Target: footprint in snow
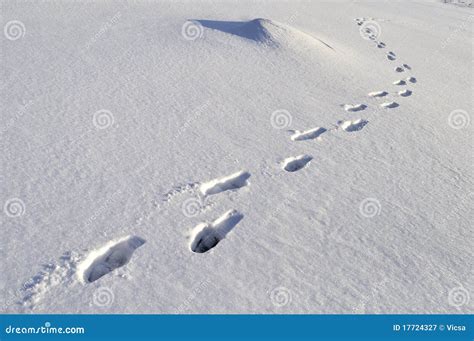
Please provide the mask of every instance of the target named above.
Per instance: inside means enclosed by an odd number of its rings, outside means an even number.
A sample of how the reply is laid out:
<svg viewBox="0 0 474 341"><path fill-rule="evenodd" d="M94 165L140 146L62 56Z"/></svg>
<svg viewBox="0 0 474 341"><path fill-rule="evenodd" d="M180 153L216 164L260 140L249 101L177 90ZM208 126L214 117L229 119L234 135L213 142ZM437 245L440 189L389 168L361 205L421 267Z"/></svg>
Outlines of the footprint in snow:
<svg viewBox="0 0 474 341"><path fill-rule="evenodd" d="M352 132L359 131L365 127L368 123L368 121L363 119L358 119L356 120L338 121L338 126L342 129L347 132Z"/></svg>
<svg viewBox="0 0 474 341"><path fill-rule="evenodd" d="M204 183L199 186L199 189L202 195L211 195L220 193L229 190L239 189L240 188L248 185L248 179L251 175L248 171L241 171L230 175L215 179Z"/></svg>
<svg viewBox="0 0 474 341"><path fill-rule="evenodd" d="M140 237L134 236L128 236L118 240L112 241L100 248L89 253L85 260L78 266L78 274L79 278L82 283L91 283L97 280L116 269L126 265L131 260L132 256L136 249L143 245L146 241Z"/></svg>
<svg viewBox="0 0 474 341"><path fill-rule="evenodd" d="M320 136L328 130L326 129L321 127L318 127L304 131L294 130L289 130L292 134L290 138L291 138L292 141L301 141L306 140L319 139Z"/></svg>
<svg viewBox="0 0 474 341"><path fill-rule="evenodd" d="M395 85L402 86L402 85L406 85L406 84L405 80L398 80L392 83Z"/></svg>
<svg viewBox="0 0 474 341"><path fill-rule="evenodd" d="M398 92L399 95L403 97L408 97L412 95L412 91L407 89L403 90L402 90Z"/></svg>
<svg viewBox="0 0 474 341"><path fill-rule="evenodd" d="M376 92L372 92L368 93L368 96L373 97L384 97L388 95L388 92L384 91L374 91Z"/></svg>
<svg viewBox="0 0 474 341"><path fill-rule="evenodd" d="M384 108L388 108L389 109L398 107L399 105L398 103L391 101L393 102L386 102L381 104L380 106Z"/></svg>
<svg viewBox="0 0 474 341"><path fill-rule="evenodd" d="M344 110L345 110L349 112L355 112L365 110L367 107L367 105L363 104L347 104L343 105Z"/></svg>
<svg viewBox="0 0 474 341"><path fill-rule="evenodd" d="M293 157L289 157L284 160L282 164L282 167L285 171L290 172L295 172L302 169L308 165L313 158L313 157L309 155L305 154Z"/></svg>
<svg viewBox="0 0 474 341"><path fill-rule="evenodd" d="M24 283L19 291L23 296L17 303L32 310L52 288L61 284L67 283L76 276L77 270L77 265L80 259L79 255L73 252L65 252L60 258L58 263L49 263L44 265L41 271L31 278L31 279Z"/></svg>
<svg viewBox="0 0 474 341"><path fill-rule="evenodd" d="M244 216L235 210L228 211L211 223L200 223L192 230L190 248L194 253L204 253L215 247L221 240L225 238L228 233L242 220Z"/></svg>

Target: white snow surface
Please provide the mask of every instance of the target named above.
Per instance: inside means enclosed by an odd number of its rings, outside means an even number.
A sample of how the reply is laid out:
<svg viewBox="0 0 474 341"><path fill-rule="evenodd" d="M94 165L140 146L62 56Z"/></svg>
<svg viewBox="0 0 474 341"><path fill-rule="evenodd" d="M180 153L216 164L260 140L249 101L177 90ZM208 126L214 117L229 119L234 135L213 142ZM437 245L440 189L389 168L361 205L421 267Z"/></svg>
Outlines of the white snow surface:
<svg viewBox="0 0 474 341"><path fill-rule="evenodd" d="M1 256L0 283L2 312L19 313L473 313L473 150L472 43L474 15L472 8L429 1L48 1L1 1L1 78ZM6 29L16 23L16 32Z"/></svg>

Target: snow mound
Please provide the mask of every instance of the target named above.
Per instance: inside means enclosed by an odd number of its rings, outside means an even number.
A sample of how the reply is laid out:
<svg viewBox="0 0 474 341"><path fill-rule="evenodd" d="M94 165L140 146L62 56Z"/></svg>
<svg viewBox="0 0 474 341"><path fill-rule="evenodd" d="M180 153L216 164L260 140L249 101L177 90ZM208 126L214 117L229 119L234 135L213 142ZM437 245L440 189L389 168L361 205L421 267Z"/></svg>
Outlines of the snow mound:
<svg viewBox="0 0 474 341"><path fill-rule="evenodd" d="M291 46L295 44L307 44L321 46L329 49L333 49L330 45L300 30L288 25L276 21L260 18L247 21L240 22L234 21L197 20L202 26L208 28L220 31L256 42L257 43L273 47Z"/></svg>

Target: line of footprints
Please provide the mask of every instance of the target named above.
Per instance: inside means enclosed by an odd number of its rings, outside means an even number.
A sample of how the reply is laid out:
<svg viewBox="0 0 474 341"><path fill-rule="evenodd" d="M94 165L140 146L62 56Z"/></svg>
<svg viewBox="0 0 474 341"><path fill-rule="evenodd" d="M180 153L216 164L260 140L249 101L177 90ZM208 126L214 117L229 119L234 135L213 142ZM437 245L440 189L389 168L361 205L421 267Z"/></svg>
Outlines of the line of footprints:
<svg viewBox="0 0 474 341"><path fill-rule="evenodd" d="M206 252L215 247L238 223L243 218L242 214L234 210L230 210L212 222L199 223L192 231L191 236L190 248L193 252L202 253ZM231 175L209 181L200 185L199 190L201 195L205 196L217 194L229 190L235 190L247 185L251 173L242 171ZM360 131L369 121L365 119L359 118L354 120L338 121L335 128L329 129L318 127L302 131L296 130L288 130L291 134L290 139L293 141L302 141L315 139L320 140L321 135L330 131L341 129L346 132L351 132ZM313 158L311 155L304 154L285 158L281 165L282 169L288 172L296 172L309 165ZM366 110L369 106L365 104L346 104L342 107L349 112L357 112ZM372 98L383 98L395 95L385 91L374 91L367 95ZM401 79L392 83L395 85L402 86L408 83L416 83L416 78L411 76L405 79ZM380 107L387 109L397 108L400 105L394 101L387 101L380 104ZM402 73L412 70L408 64L403 64L394 68L395 73ZM386 48L386 43L377 41L375 36L368 32L378 49ZM403 89L395 93L401 97L406 97L411 96L412 91L408 89ZM397 60L396 53L389 51L386 56L388 60L393 61ZM362 25L367 18L356 18L357 25Z"/></svg>
<svg viewBox="0 0 474 341"><path fill-rule="evenodd" d="M112 245L105 245L103 252L97 252L100 256L84 261L82 266L83 280L88 283L96 280L115 269L124 265L129 261L133 252L146 242L143 239L135 236L130 236L116 242ZM204 253L214 248L243 218L243 214L235 210L229 210L212 222L201 222L191 230L189 247L194 253ZM198 188L200 196L205 197L218 194L229 190L234 191L247 185L251 174L245 170L200 184ZM296 130L289 130L291 141L320 140L322 134L339 129L346 132L358 132L368 124L368 120L361 118L352 120L338 121L336 127L329 129L318 127L302 131ZM309 165L313 157L307 154L285 158L280 165L285 172L296 172ZM343 109L349 112L361 112L368 108L368 104L344 104ZM386 91L374 91L367 95L372 98L384 98L395 95ZM394 85L403 86L409 83L416 83L416 78L410 77L393 82ZM390 109L400 106L396 101L385 101L380 104L381 108ZM394 68L396 74L410 71L411 67L405 63ZM386 44L376 40L376 35L370 36L371 32L367 33L377 48L382 49L386 48ZM409 97L413 92L408 89L402 89L395 94L401 97ZM390 51L385 55L389 61L397 61L396 53ZM359 26L363 24L366 18L356 18L356 22Z"/></svg>
<svg viewBox="0 0 474 341"><path fill-rule="evenodd" d="M235 210L230 210L213 222L199 224L192 230L190 248L193 252L202 253L206 252L215 247L237 224L244 216ZM302 131L296 130L288 130L291 134L290 139L293 141L302 141L315 139L320 140L321 135L330 131L341 129L346 132L353 132L360 131L369 121L365 119L359 118L354 120L338 121L336 127L331 129L327 129L322 127L317 127ZM200 185L200 191L202 195L216 194L228 190L235 190L246 185L251 173L243 171L225 177L216 179ZM296 172L308 166L313 158L313 156L306 154L285 158L281 165L282 169L288 172ZM369 106L365 104L344 104L343 109L349 112L357 112L366 110ZM371 41L374 42L377 48L382 49L386 48L386 43L376 40L376 32L367 32ZM383 98L395 95L385 91L375 91L368 94L370 98ZM399 86L403 86L409 83L416 83L416 77L409 76L405 79L396 80L393 84ZM385 101L380 104L380 108L389 109L395 108L400 105L394 101ZM396 74L411 71L411 67L407 64L403 64L394 68ZM395 93L400 97L408 97L412 95L412 90L407 89L403 89ZM388 61L397 61L396 54L391 51L386 54ZM364 18L358 18L354 20L360 27L368 19Z"/></svg>
<svg viewBox="0 0 474 341"><path fill-rule="evenodd" d="M81 283L86 283L94 282L110 272L127 264L131 259L134 252L146 242L142 237L130 235L123 238L111 241L100 248L92 251L77 265L76 272ZM229 210L213 221L200 223L193 228L190 234L189 249L196 253L205 253L217 246L239 222L243 219L244 215L236 210ZM247 185L251 174L245 170L230 175L199 184L197 188L199 196L204 198L227 191L235 191ZM338 121L334 128L328 129L321 127L317 127L302 131L296 130L289 130L291 141L321 140L321 135L333 131L340 130L350 133L359 131L368 124L368 120L361 118L352 120ZM299 171L309 165L313 157L307 154L285 158L281 163L282 170L292 173ZM367 93L369 98L384 99L392 97L408 97L412 95L412 90L405 88L393 93L384 90ZM362 112L368 108L368 104L343 104L343 109L349 112ZM365 32L378 49L386 49L386 43L377 40L376 33L370 31ZM410 83L416 83L417 79L411 75L404 79L398 79L392 83L396 86L405 86ZM402 64L393 68L396 74L409 73L412 68L406 64ZM392 109L400 106L397 102L389 100L378 104L383 109ZM390 51L385 55L390 62L398 60L396 54ZM41 281L35 276L35 283L31 287L39 291ZM356 23L361 27L368 18L356 18ZM48 278L42 278L49 281L53 273L43 273ZM24 299L25 304L31 299Z"/></svg>

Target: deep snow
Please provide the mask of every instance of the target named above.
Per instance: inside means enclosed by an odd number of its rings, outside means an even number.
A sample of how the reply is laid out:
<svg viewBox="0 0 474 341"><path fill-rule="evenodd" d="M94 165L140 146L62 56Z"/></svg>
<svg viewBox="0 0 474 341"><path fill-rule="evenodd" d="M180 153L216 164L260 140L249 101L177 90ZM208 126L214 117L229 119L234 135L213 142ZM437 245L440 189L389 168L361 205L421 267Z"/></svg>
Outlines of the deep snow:
<svg viewBox="0 0 474 341"><path fill-rule="evenodd" d="M471 8L430 1L245 2L97 1L2 1L1 74L1 219L1 283L3 312L79 313L472 313L473 200L472 41L474 14Z"/></svg>

